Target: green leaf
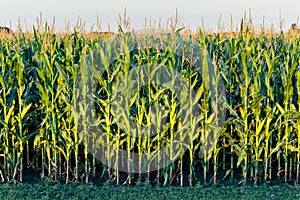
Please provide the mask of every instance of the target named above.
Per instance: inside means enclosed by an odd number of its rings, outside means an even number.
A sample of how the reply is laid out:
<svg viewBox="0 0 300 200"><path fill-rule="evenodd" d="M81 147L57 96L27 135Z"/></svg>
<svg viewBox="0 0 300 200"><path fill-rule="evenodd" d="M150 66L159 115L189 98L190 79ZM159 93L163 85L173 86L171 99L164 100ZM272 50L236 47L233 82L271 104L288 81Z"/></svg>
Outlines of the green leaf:
<svg viewBox="0 0 300 200"><path fill-rule="evenodd" d="M259 134L261 131L265 123L265 119L261 122L260 123L256 130L256 135L260 135Z"/></svg>
<svg viewBox="0 0 300 200"><path fill-rule="evenodd" d="M22 120L30 108L31 106L31 104L28 105L22 110L21 117Z"/></svg>
<svg viewBox="0 0 300 200"><path fill-rule="evenodd" d="M12 114L13 114L14 108L14 104L10 107L9 111L5 117L5 120L4 120L7 125L10 119Z"/></svg>
<svg viewBox="0 0 300 200"><path fill-rule="evenodd" d="M276 104L277 108L279 109L281 114L283 115L285 112L283 108L277 103Z"/></svg>

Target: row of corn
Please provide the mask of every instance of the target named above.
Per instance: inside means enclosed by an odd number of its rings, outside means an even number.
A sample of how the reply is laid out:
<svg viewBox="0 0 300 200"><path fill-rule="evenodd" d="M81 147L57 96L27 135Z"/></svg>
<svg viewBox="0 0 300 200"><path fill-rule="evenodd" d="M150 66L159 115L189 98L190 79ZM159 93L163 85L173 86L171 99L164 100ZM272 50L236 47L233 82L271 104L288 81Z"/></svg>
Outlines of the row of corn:
<svg viewBox="0 0 300 200"><path fill-rule="evenodd" d="M299 182L300 158L300 70L300 41L298 36L280 34L269 35L262 33L258 35L242 29L238 35L225 36L221 34L209 35L201 32L195 36L181 35L179 30L168 34L142 35L121 32L110 38L100 35L96 37L83 36L77 33L70 35L53 34L47 28L42 32L35 31L31 34L17 34L12 38L0 38L0 179L4 182L22 182L26 175L38 175L39 179L50 181L62 180L66 182L81 181L87 182L95 178L120 184L125 183L148 182L167 184L191 185L212 183L217 184L222 180L235 179L247 183L261 183L276 179ZM94 79L93 84L85 84ZM179 84L181 90L176 90Z"/></svg>

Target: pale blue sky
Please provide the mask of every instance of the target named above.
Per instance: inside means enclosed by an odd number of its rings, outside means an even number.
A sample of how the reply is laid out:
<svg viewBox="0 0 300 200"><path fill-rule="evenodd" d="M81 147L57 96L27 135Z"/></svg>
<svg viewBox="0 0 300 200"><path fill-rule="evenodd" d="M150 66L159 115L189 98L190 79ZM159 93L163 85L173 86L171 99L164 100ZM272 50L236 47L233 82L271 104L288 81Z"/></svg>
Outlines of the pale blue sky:
<svg viewBox="0 0 300 200"><path fill-rule="evenodd" d="M117 25L118 15L123 13L125 6L127 9L127 14L131 21L132 27L137 29L141 27L146 17L155 21L161 19L163 23L170 17L174 16L176 9L182 18L184 24L194 30L197 26L202 24L201 20L203 17L206 27L212 28L216 28L218 18L222 13L222 19L221 23L228 27L231 13L236 24L243 16L245 11L251 10L254 24L258 25L262 23L263 15L265 18L265 22L267 26L273 23L278 28L280 11L284 19L284 29L287 30L291 23L297 22L297 19L300 15L300 1L298 0L212 0L125 0L32 0L3 0L1 4L0 13L0 25L11 26L14 30L18 22L19 18L24 26L24 20L28 25L32 25L36 23L36 17L42 13L43 19L51 22L55 15L56 21L56 27L59 29L63 28L65 21L69 21L72 27L76 22L79 15L82 20L85 20L88 29L91 24L96 22L97 16L101 19L103 31L107 29L107 24L110 24L112 30L116 30Z"/></svg>

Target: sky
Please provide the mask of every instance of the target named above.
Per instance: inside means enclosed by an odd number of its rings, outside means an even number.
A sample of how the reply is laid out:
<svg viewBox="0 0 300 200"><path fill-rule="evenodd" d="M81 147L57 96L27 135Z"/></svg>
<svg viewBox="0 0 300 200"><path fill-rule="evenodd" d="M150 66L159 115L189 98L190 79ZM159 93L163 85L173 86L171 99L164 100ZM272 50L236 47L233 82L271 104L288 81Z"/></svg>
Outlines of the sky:
<svg viewBox="0 0 300 200"><path fill-rule="evenodd" d="M202 27L202 22L204 22L204 27L210 29L216 30L219 24L228 29L232 15L233 24L237 25L243 17L246 10L247 17L250 9L253 20L253 24L258 26L262 24L264 19L265 26L268 27L274 24L275 28L279 29L280 14L284 20L283 29L287 31L292 23L296 23L300 26L299 16L300 0L205 0L110 0L6 0L2 0L0 11L0 26L8 26L15 30L20 21L22 28L30 27L36 24L37 17L42 16L43 22L52 23L55 16L55 24L56 30L63 30L68 21L71 28L75 26L79 18L84 22L87 30L94 24L101 22L101 31L107 31L109 27L113 31L117 30L117 23L120 14L123 15L125 8L132 28L137 30L141 28L147 17L148 27L151 21L157 24L160 20L164 25L168 19L175 16L176 10L181 18L184 25L192 30L196 30L197 27Z"/></svg>

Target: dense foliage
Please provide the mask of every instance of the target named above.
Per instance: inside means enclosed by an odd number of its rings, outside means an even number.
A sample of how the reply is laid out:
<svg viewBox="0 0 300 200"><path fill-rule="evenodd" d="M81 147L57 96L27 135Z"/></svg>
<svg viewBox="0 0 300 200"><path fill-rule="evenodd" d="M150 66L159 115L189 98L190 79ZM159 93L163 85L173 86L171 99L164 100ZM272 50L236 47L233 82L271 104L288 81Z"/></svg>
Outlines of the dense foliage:
<svg viewBox="0 0 300 200"><path fill-rule="evenodd" d="M267 182L274 179L293 180L299 183L300 147L300 98L299 94L300 84L300 41L298 36L280 34L276 35L256 34L241 29L239 34L227 36L221 34L211 35L200 33L194 37L180 35L179 31L168 34L152 36L144 36L121 32L110 38L99 35L95 37L82 36L76 33L72 35L61 35L52 33L46 28L43 33L35 31L33 35L27 34L17 34L11 39L4 38L0 40L0 179L9 182L22 181L24 171L39 175L48 181L63 180L67 183L71 181L82 181L89 182L89 178L94 177L119 184L125 182L129 184L148 181L154 183L189 185L212 183L216 184L223 179L233 178L245 182ZM195 93L195 98L188 101L193 106L197 106L198 113L188 120L181 117L182 107L178 106L178 100L171 87L168 90L158 85L150 84L142 86L138 92L131 96L125 107L129 108L127 115L113 110L112 103L115 99L111 92L117 85L117 80L125 85L130 77L127 72L135 66L161 62L177 70ZM95 96L97 125L103 128L107 144L112 146L102 155L109 165L101 163L89 152L87 142L79 135L86 130L84 114L88 106L84 103L88 94L85 90L78 92L77 85L86 76L97 77L99 81ZM173 139L177 137L186 142L177 144L186 146L186 151L177 156L174 162L148 174L140 165L137 172L128 164L128 174L109 164L110 157L116 155L119 149L150 155L164 145L166 151L172 152ZM202 52L210 55L212 64L202 61L202 73L208 67L215 73L209 81L197 73L190 62L185 62L183 57L173 54L180 43L188 51L191 43L196 43ZM165 124L156 124L157 134L153 137L132 136L127 124L118 124L115 119L132 120L141 127L150 125L156 122L148 106L157 101L165 108L159 117L166 117ZM101 78L93 68L90 73L79 72L88 55L93 55L95 48L99 54L101 64L105 70ZM207 88L208 81L216 85L221 79L224 83L225 96L215 101L223 103L220 108L211 107L211 92ZM209 126L218 123L219 109L226 114L225 122L221 127ZM203 145L213 130L215 134L211 142L212 148L207 150ZM165 48L158 51L146 47L149 40ZM139 52L134 45L142 42L145 46Z"/></svg>

